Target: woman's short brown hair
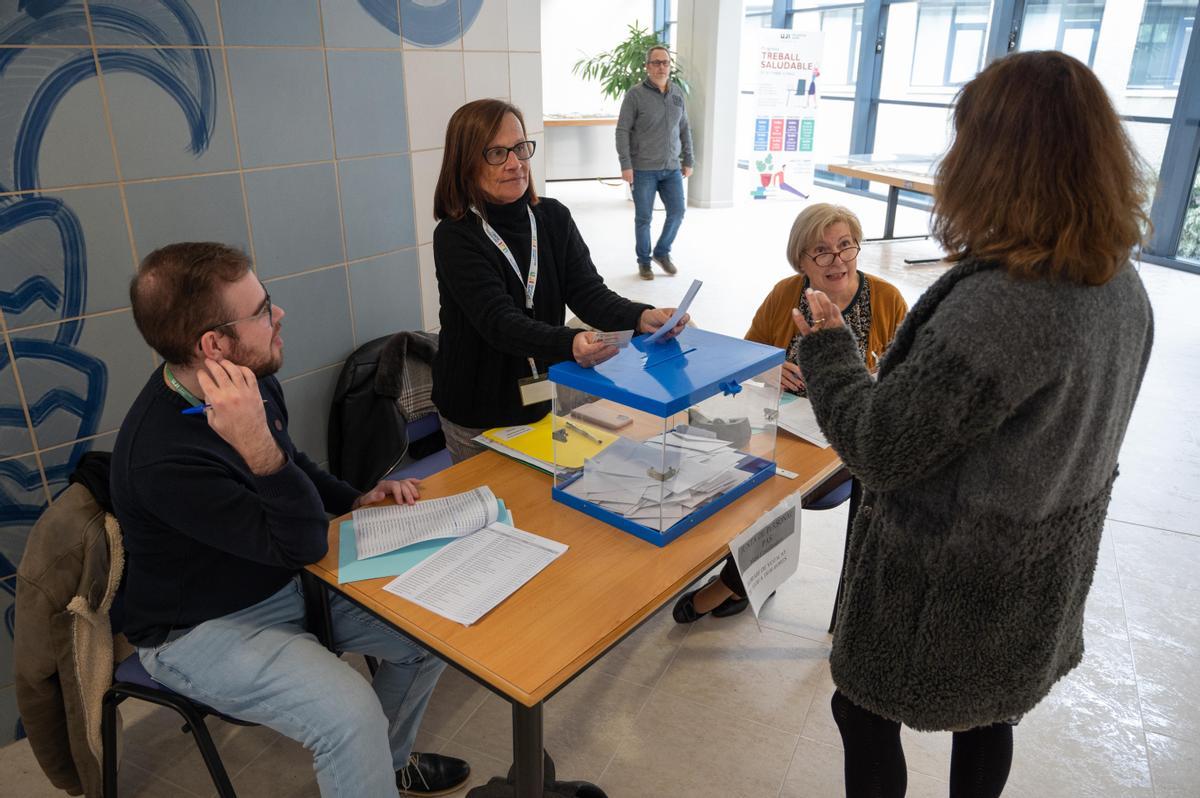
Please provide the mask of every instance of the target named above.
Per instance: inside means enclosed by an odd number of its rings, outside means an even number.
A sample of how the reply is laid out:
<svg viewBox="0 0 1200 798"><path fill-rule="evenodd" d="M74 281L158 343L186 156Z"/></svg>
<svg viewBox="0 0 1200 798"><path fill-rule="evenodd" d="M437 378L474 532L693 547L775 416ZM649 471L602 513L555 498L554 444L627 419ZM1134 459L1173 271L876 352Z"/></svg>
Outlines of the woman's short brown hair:
<svg viewBox="0 0 1200 798"><path fill-rule="evenodd" d="M827 203L814 203L804 208L793 222L787 245L787 257L790 264L796 272L803 273L801 264L804 253L818 242L829 227L840 222L847 224L856 245L860 245L862 238L862 230L860 222L856 215L846 207Z"/></svg>
<svg viewBox="0 0 1200 798"><path fill-rule="evenodd" d="M1143 167L1101 83L1083 63L1058 51L1017 53L995 61L959 92L954 112L955 139L937 171L933 232L954 261L970 257L1000 261L1011 274L1030 278L1058 278L1082 284L1102 285L1123 266L1149 226L1144 204Z"/></svg>
<svg viewBox="0 0 1200 798"><path fill-rule="evenodd" d="M221 286L241 279L251 269L251 260L239 249L213 242L184 242L165 246L152 252L144 258L130 286L130 296L135 323L147 343L169 364L188 365L193 359L198 341L205 332L230 320L221 295ZM227 334L235 335L231 327Z"/></svg>
<svg viewBox="0 0 1200 798"><path fill-rule="evenodd" d="M447 125L442 165L434 194L434 217L438 220L446 219L455 220L463 218L473 205L483 211L486 198L479 184L479 176L486 163L483 154L500 127L505 115L511 113L516 117L524 132L526 128L522 113L515 105L499 99L482 99L467 103L455 111ZM526 195L531 204L538 204L531 173Z"/></svg>

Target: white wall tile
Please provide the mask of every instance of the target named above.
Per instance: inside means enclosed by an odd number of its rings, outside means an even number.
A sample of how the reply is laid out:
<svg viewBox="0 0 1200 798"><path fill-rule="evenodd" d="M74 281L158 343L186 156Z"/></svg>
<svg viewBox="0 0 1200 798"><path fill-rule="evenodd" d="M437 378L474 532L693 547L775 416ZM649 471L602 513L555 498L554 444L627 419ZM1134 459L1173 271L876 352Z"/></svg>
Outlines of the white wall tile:
<svg viewBox="0 0 1200 798"><path fill-rule="evenodd" d="M474 21L464 34L462 41L464 50L484 50L503 51L508 49L508 20L507 0L484 0L481 9Z"/></svg>
<svg viewBox="0 0 1200 798"><path fill-rule="evenodd" d="M443 149L415 152L411 154L413 181L413 202L418 244L431 243L436 222L433 217L433 196L442 161Z"/></svg>
<svg viewBox="0 0 1200 798"><path fill-rule="evenodd" d="M534 187L539 196L545 194L546 190L545 157L545 139L544 132L539 132L530 135L530 139L536 142L535 154L531 160L531 168L534 181Z"/></svg>
<svg viewBox="0 0 1200 798"><path fill-rule="evenodd" d="M419 260L424 330L435 331L440 328L439 315L440 302L436 279L433 249L432 244L427 244L419 247Z"/></svg>
<svg viewBox="0 0 1200 798"><path fill-rule="evenodd" d="M508 0L508 41L509 49L514 51L535 52L540 51L540 19L541 15L540 0Z"/></svg>
<svg viewBox="0 0 1200 798"><path fill-rule="evenodd" d="M466 52L464 56L466 95L468 100L487 98L509 99L509 66L507 53L477 52Z"/></svg>
<svg viewBox="0 0 1200 798"><path fill-rule="evenodd" d="M541 57L539 53L522 53L514 52L509 54L510 86L512 102L522 110L526 123L528 133L541 132L543 128L541 65Z"/></svg>
<svg viewBox="0 0 1200 798"><path fill-rule="evenodd" d="M410 50L405 53L405 81L411 144L413 150L429 149L443 146L446 125L451 114L465 102L465 96L462 53L431 50Z"/></svg>

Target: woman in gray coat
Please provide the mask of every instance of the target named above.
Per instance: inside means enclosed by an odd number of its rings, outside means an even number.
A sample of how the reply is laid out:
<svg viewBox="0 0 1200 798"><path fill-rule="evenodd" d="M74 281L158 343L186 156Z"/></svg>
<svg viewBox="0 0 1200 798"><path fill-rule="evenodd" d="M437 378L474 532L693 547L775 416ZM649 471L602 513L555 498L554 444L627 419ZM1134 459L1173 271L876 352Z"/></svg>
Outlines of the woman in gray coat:
<svg viewBox="0 0 1200 798"><path fill-rule="evenodd" d="M813 325L798 317L804 377L818 421L835 449L865 488L864 504L854 520L832 653L833 711L845 745L847 796L903 796L907 777L899 729L954 730L950 796L999 796L1011 765L1012 725L1081 661L1083 618L1120 447L1150 353L1153 324L1148 297L1129 257L1145 226L1138 161L1102 85L1082 63L1058 52L1030 52L999 59L963 88L954 110L955 140L938 170L934 233L956 263L911 309L873 382L834 302L812 291Z"/></svg>

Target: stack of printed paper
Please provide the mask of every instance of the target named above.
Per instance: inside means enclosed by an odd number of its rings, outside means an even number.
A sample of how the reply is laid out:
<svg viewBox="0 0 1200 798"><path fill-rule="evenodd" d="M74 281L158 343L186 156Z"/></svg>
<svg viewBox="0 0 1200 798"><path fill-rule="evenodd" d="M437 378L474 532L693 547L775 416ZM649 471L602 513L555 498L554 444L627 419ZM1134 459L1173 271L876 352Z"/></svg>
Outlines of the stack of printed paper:
<svg viewBox="0 0 1200 798"><path fill-rule="evenodd" d="M702 505L746 480L752 475L735 467L747 456L706 431L682 425L673 430L641 443L620 437L597 455L585 461L582 475L564 488L566 492L654 529L665 530Z"/></svg>

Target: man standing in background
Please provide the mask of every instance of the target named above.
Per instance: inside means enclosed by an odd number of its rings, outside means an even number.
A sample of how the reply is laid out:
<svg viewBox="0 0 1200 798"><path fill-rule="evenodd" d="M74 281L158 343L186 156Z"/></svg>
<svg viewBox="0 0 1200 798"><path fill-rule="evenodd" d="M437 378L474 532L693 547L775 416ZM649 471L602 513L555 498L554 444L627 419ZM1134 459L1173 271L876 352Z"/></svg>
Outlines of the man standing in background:
<svg viewBox="0 0 1200 798"><path fill-rule="evenodd" d="M630 90L623 100L616 129L616 146L624 181L630 183L635 206L635 246L639 275L642 279L652 280L651 258L666 272L673 275L678 271L669 254L685 212L683 178L691 176L693 163L692 141L682 90L670 82L671 56L666 46L656 45L647 52L645 63L647 79ZM652 252L650 244L650 225L656 193L662 198L666 211L666 220Z"/></svg>

